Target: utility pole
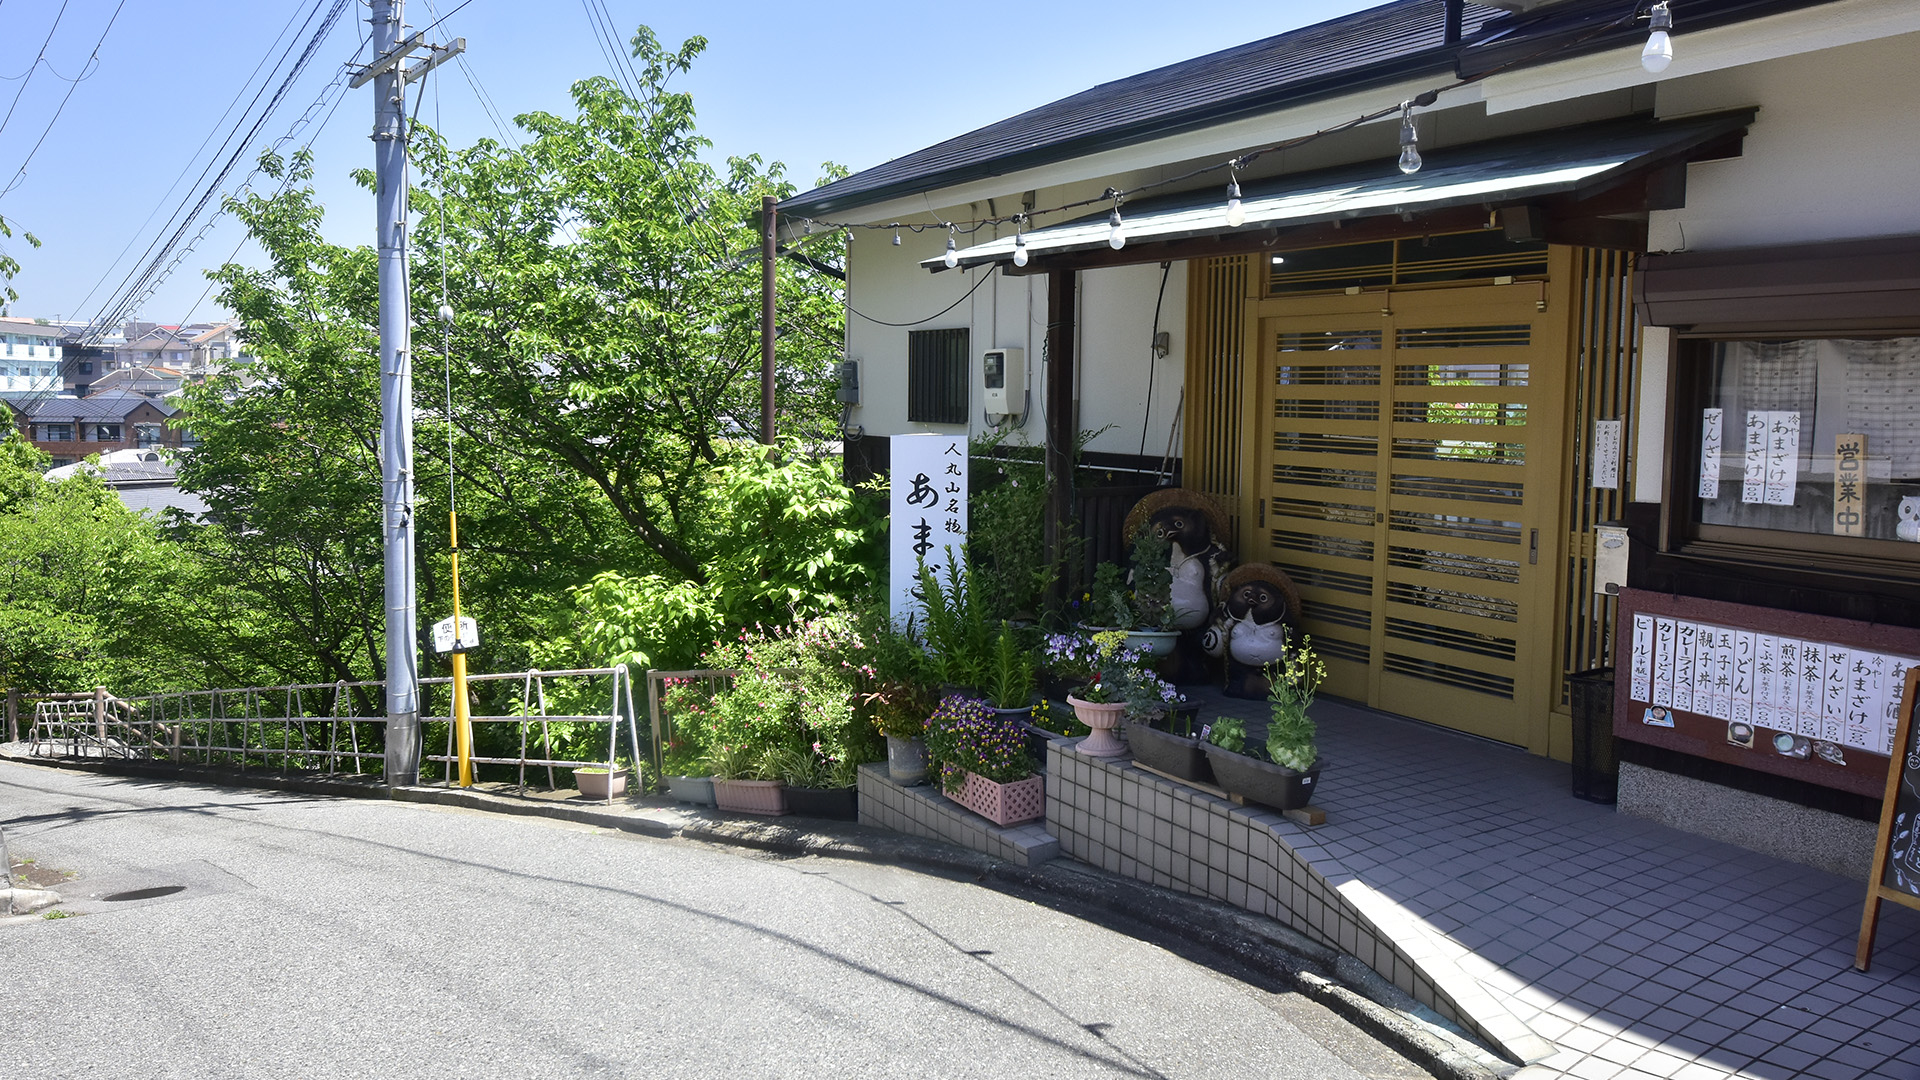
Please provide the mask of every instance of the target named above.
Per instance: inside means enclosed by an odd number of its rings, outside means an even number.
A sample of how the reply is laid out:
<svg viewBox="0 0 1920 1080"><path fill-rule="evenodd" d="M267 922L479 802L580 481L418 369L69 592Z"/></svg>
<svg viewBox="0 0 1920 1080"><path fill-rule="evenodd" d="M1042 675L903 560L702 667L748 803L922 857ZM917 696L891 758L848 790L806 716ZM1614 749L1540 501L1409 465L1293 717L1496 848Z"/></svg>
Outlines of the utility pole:
<svg viewBox="0 0 1920 1080"><path fill-rule="evenodd" d="M374 60L349 83L354 89L373 81L375 88L374 150L375 154L381 392L381 432L387 720L384 778L389 786L413 785L418 780L420 757L417 623L415 601L414 513L410 316L406 256L408 215L405 86L464 49L464 38L445 48L433 48L434 57L410 69L403 67L406 56L422 46L422 34L403 38L402 0L372 0L370 19Z"/></svg>
<svg viewBox="0 0 1920 1080"><path fill-rule="evenodd" d="M775 197L763 195L762 212L762 279L761 356L762 423L761 443L771 446L775 441L775 371L777 214Z"/></svg>

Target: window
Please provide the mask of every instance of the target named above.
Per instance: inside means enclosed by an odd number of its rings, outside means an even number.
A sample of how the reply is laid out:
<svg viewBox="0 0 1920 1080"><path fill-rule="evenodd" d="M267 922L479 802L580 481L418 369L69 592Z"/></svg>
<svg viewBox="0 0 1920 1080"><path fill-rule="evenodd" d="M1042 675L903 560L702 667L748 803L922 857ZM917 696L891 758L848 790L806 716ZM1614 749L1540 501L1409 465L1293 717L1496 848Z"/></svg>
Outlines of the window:
<svg viewBox="0 0 1920 1080"><path fill-rule="evenodd" d="M107 442L119 442L122 438L122 425L116 424L102 424L96 425L96 441Z"/></svg>
<svg viewBox="0 0 1920 1080"><path fill-rule="evenodd" d="M1920 541L1920 336L1701 340L1689 343L1684 364L1676 502L1691 509L1685 517L1692 541L1777 549L1790 556L1820 553L1895 560L1910 575L1920 548L1901 548L1900 541Z"/></svg>
<svg viewBox="0 0 1920 1080"><path fill-rule="evenodd" d="M50 423L40 425L41 431L40 441L53 442L69 442L74 441L74 434L73 425L68 423Z"/></svg>
<svg viewBox="0 0 1920 1080"><path fill-rule="evenodd" d="M1274 258L1269 268L1269 292L1274 295L1351 288L1374 288L1492 280L1497 277L1542 277L1547 272L1547 245L1542 242L1511 242L1499 231L1477 230L1469 232L1370 242L1290 252Z"/></svg>
<svg viewBox="0 0 1920 1080"><path fill-rule="evenodd" d="M93 374L93 362L89 361L81 361L79 365L79 373L84 374Z"/></svg>
<svg viewBox="0 0 1920 1080"><path fill-rule="evenodd" d="M915 423L966 424L969 417L969 331L964 328L909 332L908 420Z"/></svg>
<svg viewBox="0 0 1920 1080"><path fill-rule="evenodd" d="M163 444L163 429L161 424L135 424L134 429L136 443L139 448L147 448Z"/></svg>

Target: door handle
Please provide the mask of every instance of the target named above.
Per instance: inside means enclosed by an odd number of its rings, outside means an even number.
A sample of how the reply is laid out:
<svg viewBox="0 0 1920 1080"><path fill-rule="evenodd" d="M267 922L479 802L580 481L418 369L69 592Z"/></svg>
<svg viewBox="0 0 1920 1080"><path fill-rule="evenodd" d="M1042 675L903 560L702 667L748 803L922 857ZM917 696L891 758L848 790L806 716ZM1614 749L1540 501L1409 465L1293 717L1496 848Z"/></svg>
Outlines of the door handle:
<svg viewBox="0 0 1920 1080"><path fill-rule="evenodd" d="M1258 499L1258 527L1264 528L1265 524L1267 500L1264 498Z"/></svg>
<svg viewBox="0 0 1920 1080"><path fill-rule="evenodd" d="M1535 528L1530 530L1529 545L1529 565L1535 565L1538 561L1538 542L1539 530Z"/></svg>

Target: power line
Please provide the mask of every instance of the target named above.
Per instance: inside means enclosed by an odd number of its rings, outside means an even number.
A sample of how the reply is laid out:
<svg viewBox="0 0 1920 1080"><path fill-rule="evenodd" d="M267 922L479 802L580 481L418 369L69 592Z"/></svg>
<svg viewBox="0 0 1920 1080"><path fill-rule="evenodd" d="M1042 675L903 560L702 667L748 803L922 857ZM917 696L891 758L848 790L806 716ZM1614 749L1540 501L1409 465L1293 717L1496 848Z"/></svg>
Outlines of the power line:
<svg viewBox="0 0 1920 1080"><path fill-rule="evenodd" d="M0 133L3 133L31 80L32 76L45 59L47 49L63 18L69 0L63 0L61 7L34 61L23 75L18 77L24 79L4 118L0 118Z"/></svg>
<svg viewBox="0 0 1920 1080"><path fill-rule="evenodd" d="M58 120L79 84L77 80L69 84L67 92L63 97L59 106L28 154L14 177L4 189L0 189L0 199L15 188L25 176L26 170ZM99 51L125 5L126 0L120 0L89 56L88 65L97 61Z"/></svg>

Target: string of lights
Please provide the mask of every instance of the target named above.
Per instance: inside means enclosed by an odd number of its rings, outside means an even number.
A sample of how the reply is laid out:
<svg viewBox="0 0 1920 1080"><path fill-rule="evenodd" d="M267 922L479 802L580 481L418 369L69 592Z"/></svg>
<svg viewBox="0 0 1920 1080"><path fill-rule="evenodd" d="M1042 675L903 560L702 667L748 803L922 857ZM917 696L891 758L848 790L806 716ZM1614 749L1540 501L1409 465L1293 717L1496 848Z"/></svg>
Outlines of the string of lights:
<svg viewBox="0 0 1920 1080"><path fill-rule="evenodd" d="M962 220L870 223L801 217L810 233L815 226L831 230L892 231L894 246L901 245L900 232L947 231L949 240L941 262L949 269L959 266L956 237L1006 225L1015 226L1014 265L1025 266L1029 260L1024 234L1035 218L1109 204L1108 245L1116 251L1125 247L1127 227L1120 208L1130 198L1227 170L1225 217L1228 227L1239 228L1246 219L1237 174L1261 157L1289 150L1399 113L1401 118L1399 170L1410 176L1422 167L1414 109L1432 107L1442 93L1456 90L1554 54L1570 51L1601 35L1645 19L1651 32L1640 61L1647 72L1657 74L1668 68L1673 56L1670 34L1674 26L1668 0L1659 0L1643 13L1638 0L1631 11L1567 41L1512 60L1491 69L1424 91L1409 99L1312 132L1249 150L1222 161L1125 189L1107 187L1100 195L1039 209L1024 209L1012 214Z"/></svg>

